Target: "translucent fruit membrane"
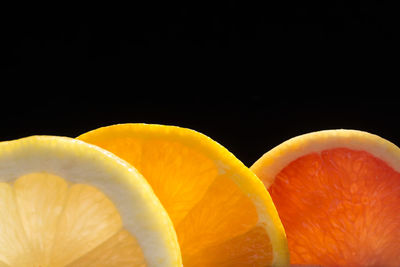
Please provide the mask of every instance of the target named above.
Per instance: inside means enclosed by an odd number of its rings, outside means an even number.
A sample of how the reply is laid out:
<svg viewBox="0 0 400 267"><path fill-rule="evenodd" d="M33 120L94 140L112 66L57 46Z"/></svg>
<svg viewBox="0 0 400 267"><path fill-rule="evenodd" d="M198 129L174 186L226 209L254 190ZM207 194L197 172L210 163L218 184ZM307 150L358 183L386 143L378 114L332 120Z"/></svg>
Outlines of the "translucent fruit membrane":
<svg viewBox="0 0 400 267"><path fill-rule="evenodd" d="M47 173L31 173L18 178L12 183L0 183L0 266L145 266L145 261L140 247L134 237L123 228L121 217L113 204L102 192L91 186L82 184L68 184L63 178Z"/></svg>
<svg viewBox="0 0 400 267"><path fill-rule="evenodd" d="M184 265L192 267L233 266L270 266L273 259L271 242L265 228L260 224L256 208L252 201L233 181L231 177L236 174L228 169L220 171L221 167L205 155L187 146L177 142L153 139L118 138L110 140L98 140L95 144L112 152L131 163L148 181L168 213L174 225L180 246Z"/></svg>
<svg viewBox="0 0 400 267"><path fill-rule="evenodd" d="M269 191L277 209L287 234L292 264L307 264L327 266L400 266L400 174L394 170L383 161L364 151L357 151L344 148L335 148L316 153L312 153L301 157L292 162L277 175Z"/></svg>

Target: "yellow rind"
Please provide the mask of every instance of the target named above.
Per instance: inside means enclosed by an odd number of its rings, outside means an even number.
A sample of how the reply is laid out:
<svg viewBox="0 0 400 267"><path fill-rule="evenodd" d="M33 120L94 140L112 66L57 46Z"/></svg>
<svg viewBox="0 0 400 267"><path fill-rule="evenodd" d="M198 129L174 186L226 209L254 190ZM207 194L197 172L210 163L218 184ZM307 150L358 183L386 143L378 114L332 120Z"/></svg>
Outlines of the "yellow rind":
<svg viewBox="0 0 400 267"><path fill-rule="evenodd" d="M0 182L10 182L25 174L36 172L47 172L63 177L67 182L89 184L97 188L107 195L117 208L122 218L124 228L136 238L141 247L148 266L182 266L181 257L176 235L169 217L148 183L136 169L128 163L105 150L78 140L66 137L46 136L33 136L11 141L0 142Z"/></svg>
<svg viewBox="0 0 400 267"><path fill-rule="evenodd" d="M217 164L219 168L219 172L223 173L229 170L230 173L236 173L232 177L232 179L244 193L252 199L256 206L259 218L259 225L264 227L270 238L273 250L273 259L272 266L289 266L289 252L285 232L280 220L276 209L268 192L258 177L230 152L221 145L207 136L194 130L175 126L170 126L154 124L134 123L127 123L125 124L118 124L99 128L81 135L77 138L84 141L95 138L100 141L102 137L106 139L109 135L115 138L138 136L142 138L160 138L184 144L206 155Z"/></svg>

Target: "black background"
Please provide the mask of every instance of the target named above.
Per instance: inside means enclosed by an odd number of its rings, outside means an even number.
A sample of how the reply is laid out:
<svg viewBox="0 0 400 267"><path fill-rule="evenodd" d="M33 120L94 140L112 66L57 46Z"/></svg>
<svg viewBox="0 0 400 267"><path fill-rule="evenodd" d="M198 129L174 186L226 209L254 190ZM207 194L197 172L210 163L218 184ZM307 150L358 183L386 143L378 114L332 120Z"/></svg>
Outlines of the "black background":
<svg viewBox="0 0 400 267"><path fill-rule="evenodd" d="M396 91L399 86L395 78L396 50L395 9L390 1L336 1L215 1L211 3L193 1L189 3L147 2L125 6L95 4L91 6L44 6L21 9L2 9L1 39L2 47L2 92L0 112L1 131L0 141L36 134L64 135L74 137L91 129L116 123L140 122L176 125L195 129L209 136L226 147L247 165L251 164L266 151L291 137L316 130L343 128L364 130L380 135L400 146L399 107Z"/></svg>

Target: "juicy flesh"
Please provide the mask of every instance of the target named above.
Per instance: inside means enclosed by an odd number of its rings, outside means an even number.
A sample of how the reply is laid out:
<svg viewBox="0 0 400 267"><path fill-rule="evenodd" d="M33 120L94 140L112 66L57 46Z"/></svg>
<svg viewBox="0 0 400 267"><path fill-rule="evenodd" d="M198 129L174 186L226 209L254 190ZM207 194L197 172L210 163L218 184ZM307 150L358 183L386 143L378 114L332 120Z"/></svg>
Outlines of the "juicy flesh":
<svg viewBox="0 0 400 267"><path fill-rule="evenodd" d="M400 266L400 174L394 170L383 161L364 151L356 151L344 148L336 148L317 153L313 153L303 156L292 162L277 175L269 191L274 202L286 231L292 264L309 264L325 266Z"/></svg>
<svg viewBox="0 0 400 267"><path fill-rule="evenodd" d="M47 173L31 173L18 178L12 183L0 182L0 266L139 266L145 266L145 261L141 249L134 237L123 228L121 218L113 203L100 191L92 186L81 184L68 184L63 178Z"/></svg>
<svg viewBox="0 0 400 267"><path fill-rule="evenodd" d="M270 241L265 229L258 225L258 216L255 205L239 188L230 178L233 174L226 170L221 172L215 161L189 147L173 141L127 138L107 140L85 140L108 150L131 163L148 181L168 213L176 230L185 266L267 266L271 264L273 256Z"/></svg>

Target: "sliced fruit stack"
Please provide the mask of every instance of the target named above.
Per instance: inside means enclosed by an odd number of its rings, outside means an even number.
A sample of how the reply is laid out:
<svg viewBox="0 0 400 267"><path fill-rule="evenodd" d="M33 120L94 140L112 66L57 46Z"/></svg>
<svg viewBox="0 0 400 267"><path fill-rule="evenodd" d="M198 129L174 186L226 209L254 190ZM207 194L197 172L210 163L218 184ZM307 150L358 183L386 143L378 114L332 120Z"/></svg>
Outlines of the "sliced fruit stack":
<svg viewBox="0 0 400 267"><path fill-rule="evenodd" d="M265 154L249 169L226 149L208 137L193 130L172 126L144 124L119 124L93 130L78 137L35 136L0 143L0 266L227 266L310 266L400 266L400 148L376 135L354 130L334 130L311 133L290 139Z"/></svg>
<svg viewBox="0 0 400 267"><path fill-rule="evenodd" d="M141 124L126 124L101 128L80 136L77 140L64 137L36 136L0 144L0 266L182 266L182 261L185 266L285 266L289 264L288 248L285 233L269 194L260 180L226 149L209 138L197 132L179 127Z"/></svg>

